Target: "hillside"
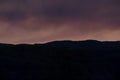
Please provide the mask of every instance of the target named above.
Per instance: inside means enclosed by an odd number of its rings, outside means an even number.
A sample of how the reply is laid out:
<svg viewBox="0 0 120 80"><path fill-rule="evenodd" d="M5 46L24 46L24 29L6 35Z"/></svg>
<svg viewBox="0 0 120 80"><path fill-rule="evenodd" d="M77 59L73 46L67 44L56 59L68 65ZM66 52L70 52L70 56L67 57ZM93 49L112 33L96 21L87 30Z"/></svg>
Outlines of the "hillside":
<svg viewBox="0 0 120 80"><path fill-rule="evenodd" d="M50 80L48 79L57 80L120 80L120 43L119 41L113 42L102 42L94 40L88 40L84 41L55 41L44 44L13 44L0 44L0 68L1 80Z"/></svg>

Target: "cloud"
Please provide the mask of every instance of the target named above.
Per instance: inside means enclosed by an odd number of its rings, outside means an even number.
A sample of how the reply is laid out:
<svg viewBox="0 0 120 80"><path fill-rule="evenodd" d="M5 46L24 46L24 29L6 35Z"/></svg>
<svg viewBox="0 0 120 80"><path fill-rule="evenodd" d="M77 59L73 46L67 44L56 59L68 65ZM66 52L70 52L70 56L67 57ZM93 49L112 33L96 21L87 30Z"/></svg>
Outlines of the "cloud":
<svg viewBox="0 0 120 80"><path fill-rule="evenodd" d="M120 6L119 7L120 2L117 0L96 0L98 1L94 0L73 0L75 1L71 0L45 0L47 1L41 0L4 0L2 4L1 2L1 7L0 11L2 16L3 14L1 13L5 13L4 15L7 17L11 16L12 17L19 15L18 16L22 15L21 16L25 15L25 16L29 15L34 16L38 16L42 17L44 16L50 18L54 18L54 17L58 18L63 17L61 18L67 17L84 18L96 18L98 15L98 17L107 16L107 14L111 16L113 16L117 14L117 12L120 12L119 10Z"/></svg>
<svg viewBox="0 0 120 80"><path fill-rule="evenodd" d="M116 35L119 35L120 25L119 20L120 22L120 1L118 0L0 0L0 35L1 39L0 42L15 43L28 43L41 42L45 42L53 40L58 40L69 39L74 40L89 39L89 38L101 40L119 40L119 37Z"/></svg>

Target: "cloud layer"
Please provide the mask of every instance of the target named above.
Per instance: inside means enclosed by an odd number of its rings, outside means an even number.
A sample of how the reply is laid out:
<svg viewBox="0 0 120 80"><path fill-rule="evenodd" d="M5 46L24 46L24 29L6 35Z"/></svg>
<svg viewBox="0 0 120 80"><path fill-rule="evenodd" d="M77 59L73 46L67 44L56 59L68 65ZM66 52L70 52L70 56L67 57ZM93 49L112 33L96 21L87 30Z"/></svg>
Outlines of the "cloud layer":
<svg viewBox="0 0 120 80"><path fill-rule="evenodd" d="M67 39L74 40L95 39L100 40L120 40L119 36L120 32L120 9L120 1L118 0L0 0L0 42L9 43L38 43L51 41L56 40L63 40Z"/></svg>

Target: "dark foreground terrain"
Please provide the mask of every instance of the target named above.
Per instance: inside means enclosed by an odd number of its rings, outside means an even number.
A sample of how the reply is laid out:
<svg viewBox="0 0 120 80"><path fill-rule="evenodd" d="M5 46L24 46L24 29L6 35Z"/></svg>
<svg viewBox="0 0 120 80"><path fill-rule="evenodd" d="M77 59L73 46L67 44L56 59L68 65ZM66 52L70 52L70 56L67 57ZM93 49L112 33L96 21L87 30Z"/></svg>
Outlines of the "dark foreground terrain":
<svg viewBox="0 0 120 80"><path fill-rule="evenodd" d="M45 44L36 44L32 45L22 44L18 45L6 44L0 44L0 80L120 80L120 42L101 42L93 40L88 40L86 41L58 41L52 42Z"/></svg>

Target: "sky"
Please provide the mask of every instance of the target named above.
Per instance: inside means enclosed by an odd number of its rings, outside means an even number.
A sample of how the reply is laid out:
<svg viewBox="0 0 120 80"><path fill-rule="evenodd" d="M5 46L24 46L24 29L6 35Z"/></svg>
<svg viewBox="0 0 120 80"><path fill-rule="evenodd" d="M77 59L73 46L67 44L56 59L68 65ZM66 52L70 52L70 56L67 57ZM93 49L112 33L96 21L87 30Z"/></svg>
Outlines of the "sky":
<svg viewBox="0 0 120 80"><path fill-rule="evenodd" d="M44 43L56 40L80 40L93 39L103 41L116 41L120 40L120 0L0 0L0 43Z"/></svg>

